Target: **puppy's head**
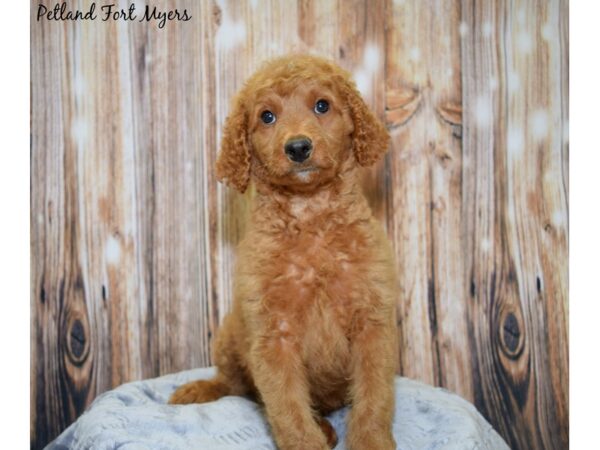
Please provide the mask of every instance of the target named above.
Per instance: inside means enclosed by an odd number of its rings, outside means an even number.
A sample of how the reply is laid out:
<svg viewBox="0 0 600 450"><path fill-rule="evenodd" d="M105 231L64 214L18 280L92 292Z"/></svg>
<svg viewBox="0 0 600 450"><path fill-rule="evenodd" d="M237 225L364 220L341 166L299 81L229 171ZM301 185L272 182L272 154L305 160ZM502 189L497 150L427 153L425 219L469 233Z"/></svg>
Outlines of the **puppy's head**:
<svg viewBox="0 0 600 450"><path fill-rule="evenodd" d="M220 153L217 162L217 177L244 192L252 176L265 183L305 191L314 189L335 177L344 161L349 160L363 166L371 165L385 153L389 139L386 129L367 107L347 72L325 59L306 55L293 55L275 59L267 63L249 79L234 100L232 110L225 123Z"/></svg>

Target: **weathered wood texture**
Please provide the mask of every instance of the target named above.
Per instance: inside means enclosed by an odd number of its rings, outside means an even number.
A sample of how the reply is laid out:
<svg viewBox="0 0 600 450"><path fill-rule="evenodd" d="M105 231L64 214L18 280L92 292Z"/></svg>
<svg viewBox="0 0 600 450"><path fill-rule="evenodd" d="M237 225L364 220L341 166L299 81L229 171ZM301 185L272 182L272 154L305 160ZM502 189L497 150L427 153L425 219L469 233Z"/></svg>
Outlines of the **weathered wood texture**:
<svg viewBox="0 0 600 450"><path fill-rule="evenodd" d="M152 3L160 9L187 8L193 20L157 27L155 23L34 21L38 2L32 3L31 52L32 90L31 241L31 447L40 448L72 422L99 393L127 381L210 364L210 341L231 302L231 274L235 245L243 234L251 194L238 195L216 183L213 170L222 125L233 94L264 58L294 50L311 51L334 59L353 73L367 101L387 124L392 134L392 150L381 164L365 173L364 187L377 216L385 223L396 250L402 287L398 297L401 373L448 388L471 400L514 449L565 449L568 444L568 5L566 0L288 1L190 1ZM90 2L73 2L73 7L86 10Z"/></svg>

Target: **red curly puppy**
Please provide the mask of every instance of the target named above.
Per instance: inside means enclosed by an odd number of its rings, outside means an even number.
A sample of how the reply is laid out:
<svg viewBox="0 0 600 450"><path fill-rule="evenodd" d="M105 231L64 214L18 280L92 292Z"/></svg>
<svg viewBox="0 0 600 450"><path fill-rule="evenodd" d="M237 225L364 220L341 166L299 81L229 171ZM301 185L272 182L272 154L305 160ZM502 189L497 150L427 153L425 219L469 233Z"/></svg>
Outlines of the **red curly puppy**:
<svg viewBox="0 0 600 450"><path fill-rule="evenodd" d="M395 317L396 278L391 248L380 224L375 219L359 186L358 167L371 165L387 151L389 134L366 106L348 73L332 63L314 56L294 55L271 60L249 79L233 102L233 109L226 122L220 155L217 162L217 176L244 192L252 178L257 190L250 227L238 250L233 309L225 319L215 340L214 357L219 372L214 380L192 382L177 389L170 403L210 402L226 395L253 395L263 402L279 449L327 449L336 443L335 431L322 416L350 403L347 442L348 449L395 449L391 428L394 405L394 379L397 347Z"/></svg>

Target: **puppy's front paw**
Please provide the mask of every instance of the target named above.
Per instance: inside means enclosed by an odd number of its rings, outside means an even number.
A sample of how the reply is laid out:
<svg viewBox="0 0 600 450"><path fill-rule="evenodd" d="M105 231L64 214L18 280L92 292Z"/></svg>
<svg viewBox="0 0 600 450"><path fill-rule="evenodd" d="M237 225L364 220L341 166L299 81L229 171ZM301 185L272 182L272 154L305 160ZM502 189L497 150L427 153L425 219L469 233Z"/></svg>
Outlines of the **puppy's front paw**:
<svg viewBox="0 0 600 450"><path fill-rule="evenodd" d="M214 401L228 394L228 390L227 386L220 382L212 380L200 380L185 384L176 389L169 399L169 404L181 404L202 403Z"/></svg>

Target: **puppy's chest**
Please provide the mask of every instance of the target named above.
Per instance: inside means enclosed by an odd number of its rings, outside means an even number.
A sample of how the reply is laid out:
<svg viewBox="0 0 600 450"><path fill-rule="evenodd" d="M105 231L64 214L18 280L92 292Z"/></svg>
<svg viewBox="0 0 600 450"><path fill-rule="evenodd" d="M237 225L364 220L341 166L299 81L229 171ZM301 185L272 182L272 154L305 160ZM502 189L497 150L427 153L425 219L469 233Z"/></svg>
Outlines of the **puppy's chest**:
<svg viewBox="0 0 600 450"><path fill-rule="evenodd" d="M318 230L307 232L301 231L295 235L282 240L275 252L270 255L268 268L264 273L263 285L269 306L295 321L309 322L320 315L327 315L329 319L345 328L349 326L356 305L364 294L368 254L364 237L360 231L352 228L338 230L329 232Z"/></svg>

